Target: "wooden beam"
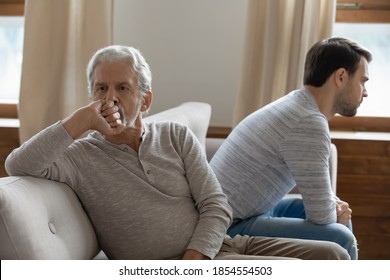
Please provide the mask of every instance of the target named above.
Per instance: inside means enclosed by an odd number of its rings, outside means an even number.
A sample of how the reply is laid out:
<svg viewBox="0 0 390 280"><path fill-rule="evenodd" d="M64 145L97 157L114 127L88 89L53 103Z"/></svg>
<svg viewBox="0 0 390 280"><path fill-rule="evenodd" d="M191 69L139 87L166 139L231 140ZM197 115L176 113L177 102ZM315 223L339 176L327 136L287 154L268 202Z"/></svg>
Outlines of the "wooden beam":
<svg viewBox="0 0 390 280"><path fill-rule="evenodd" d="M24 4L14 4L4 3L0 3L0 16L24 16Z"/></svg>
<svg viewBox="0 0 390 280"><path fill-rule="evenodd" d="M209 126L211 127L208 128L207 137L208 138L226 138L230 133L232 129L231 127Z"/></svg>
<svg viewBox="0 0 390 280"><path fill-rule="evenodd" d="M336 15L336 22L341 22L362 23L390 23L390 10L337 10Z"/></svg>
<svg viewBox="0 0 390 280"><path fill-rule="evenodd" d="M0 103L0 118L18 118L17 113L17 104L15 103Z"/></svg>
<svg viewBox="0 0 390 280"><path fill-rule="evenodd" d="M390 123L389 118L381 117L363 117L359 116L351 117L346 117L336 116L329 121L329 125L331 130L353 131L372 132L390 132Z"/></svg>

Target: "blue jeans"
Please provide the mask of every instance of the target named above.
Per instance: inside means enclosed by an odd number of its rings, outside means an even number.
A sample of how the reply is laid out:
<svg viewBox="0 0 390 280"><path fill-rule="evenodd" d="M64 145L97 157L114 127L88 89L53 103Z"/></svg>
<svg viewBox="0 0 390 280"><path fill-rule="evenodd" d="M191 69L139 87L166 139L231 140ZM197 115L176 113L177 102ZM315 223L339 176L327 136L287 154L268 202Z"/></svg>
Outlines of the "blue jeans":
<svg viewBox="0 0 390 280"><path fill-rule="evenodd" d="M352 226L351 222L346 226L338 223L334 223L326 225L318 225L311 222L307 221L302 200L301 198L284 198L269 212L261 215L233 222L227 233L232 237L238 234L242 235L257 236L282 237L304 239L332 241L338 244L347 250L352 260L356 260L358 256L357 249L357 243L355 237L352 232Z"/></svg>

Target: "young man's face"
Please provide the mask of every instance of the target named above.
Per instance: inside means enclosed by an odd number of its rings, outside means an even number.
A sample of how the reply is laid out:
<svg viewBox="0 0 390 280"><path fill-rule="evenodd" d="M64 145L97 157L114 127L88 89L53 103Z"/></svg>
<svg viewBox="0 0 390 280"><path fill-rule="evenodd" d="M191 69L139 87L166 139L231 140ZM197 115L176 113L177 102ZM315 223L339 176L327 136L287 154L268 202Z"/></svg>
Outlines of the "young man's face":
<svg viewBox="0 0 390 280"><path fill-rule="evenodd" d="M347 82L338 99L337 103L340 115L349 117L351 116L355 116L358 108L362 102L364 97L368 96L365 85L369 78L368 69L368 63L366 59L362 56L357 70L353 75L347 75Z"/></svg>
<svg viewBox="0 0 390 280"><path fill-rule="evenodd" d="M125 123L129 127L133 126L136 119L140 116L141 108L144 102L144 98L142 98L138 88L138 79L135 71L128 63L120 62L103 62L96 66L93 77L93 87L92 91L94 100L101 100L103 104L110 101L118 107L122 123Z"/></svg>

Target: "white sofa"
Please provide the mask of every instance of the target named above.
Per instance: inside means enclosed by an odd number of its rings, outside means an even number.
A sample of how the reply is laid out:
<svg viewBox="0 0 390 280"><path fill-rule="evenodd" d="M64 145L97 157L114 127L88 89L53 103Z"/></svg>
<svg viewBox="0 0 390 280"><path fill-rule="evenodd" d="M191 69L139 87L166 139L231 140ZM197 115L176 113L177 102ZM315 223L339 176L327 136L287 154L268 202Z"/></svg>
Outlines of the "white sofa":
<svg viewBox="0 0 390 280"><path fill-rule="evenodd" d="M104 259L105 255L101 252L92 226L77 197L69 187L62 183L26 176L13 176L0 178L0 259L96 259ZM149 121L170 120L187 124L197 137L210 158L222 142L218 139L205 139L211 115L211 107L208 103L194 102L188 102L154 115L148 116L145 120ZM331 173L336 175L337 157L337 152L334 148L332 155L332 166Z"/></svg>

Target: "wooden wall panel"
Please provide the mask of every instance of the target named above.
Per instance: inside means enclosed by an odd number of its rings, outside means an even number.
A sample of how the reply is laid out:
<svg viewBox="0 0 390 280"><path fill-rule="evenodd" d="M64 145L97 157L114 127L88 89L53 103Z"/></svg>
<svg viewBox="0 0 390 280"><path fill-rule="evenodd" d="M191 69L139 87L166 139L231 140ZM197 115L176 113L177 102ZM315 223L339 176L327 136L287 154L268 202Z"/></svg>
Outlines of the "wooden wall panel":
<svg viewBox="0 0 390 280"><path fill-rule="evenodd" d="M348 201L347 201L350 205L353 212L353 217L360 217L358 218L367 217L373 219L380 218L384 220L390 218L390 195L382 195L382 196L366 194L354 194L352 195L348 195ZM360 189L355 191L361 193ZM390 234L390 228L389 231Z"/></svg>
<svg viewBox="0 0 390 280"><path fill-rule="evenodd" d="M390 235L390 217L385 218L381 217L359 217L359 223L354 223L353 225L353 229L358 232L364 233L368 229L372 230L376 232L376 236Z"/></svg>
<svg viewBox="0 0 390 280"><path fill-rule="evenodd" d="M343 157L343 164L339 166L340 170L339 170L341 174L349 174L362 175L366 175L370 177L381 176L388 176L385 174L390 174L390 158L381 157L375 156L362 156L347 156Z"/></svg>
<svg viewBox="0 0 390 280"><path fill-rule="evenodd" d="M369 194L372 196L381 196L390 190L388 185L390 180L389 176L376 176L354 175L350 175L344 174L337 177L337 182L339 186L346 186L342 190L344 194L353 195L358 191L362 193Z"/></svg>
<svg viewBox="0 0 390 280"><path fill-rule="evenodd" d="M352 210L353 229L357 239L359 248L359 259L390 259L390 221L390 141L382 140L331 139L338 149L338 164L337 195L342 199L348 202Z"/></svg>
<svg viewBox="0 0 390 280"><path fill-rule="evenodd" d="M362 259L377 260L389 260L389 252L388 248L390 248L389 236L377 235L368 233L358 234L358 241L359 255L359 259L364 260Z"/></svg>
<svg viewBox="0 0 390 280"><path fill-rule="evenodd" d="M9 153L11 153L14 148L18 147L19 143L19 139L18 130L17 128L9 127L0 127L0 163L1 161L0 170L0 177L4 177L8 175L5 171L4 164L5 160Z"/></svg>

